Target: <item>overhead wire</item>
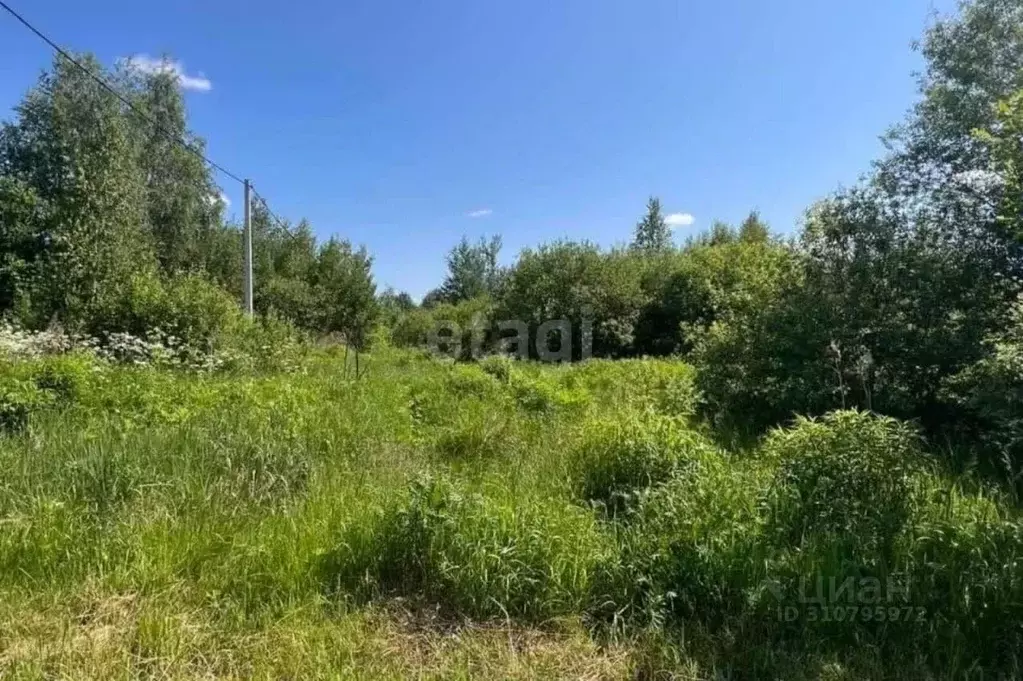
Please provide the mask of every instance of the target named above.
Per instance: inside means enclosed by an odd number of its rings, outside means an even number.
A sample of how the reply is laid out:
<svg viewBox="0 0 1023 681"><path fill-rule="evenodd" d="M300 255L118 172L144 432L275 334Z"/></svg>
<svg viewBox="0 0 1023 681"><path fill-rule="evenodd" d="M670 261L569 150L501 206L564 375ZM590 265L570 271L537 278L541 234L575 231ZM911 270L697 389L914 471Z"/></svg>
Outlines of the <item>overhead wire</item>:
<svg viewBox="0 0 1023 681"><path fill-rule="evenodd" d="M253 186L251 190L253 197L259 201L268 215L286 235L295 240L301 237L293 231L288 222L280 218L270 207L268 202L265 197L260 194Z"/></svg>
<svg viewBox="0 0 1023 681"><path fill-rule="evenodd" d="M0 0L0 7L8 13L30 31L42 40L66 60L84 73L128 107L146 120L166 136L176 142L211 166L230 178L244 185L245 180L213 160L184 140L181 136L170 133L156 122L149 114L141 110L133 103L103 79L76 59L23 17L3 0Z"/></svg>
<svg viewBox="0 0 1023 681"><path fill-rule="evenodd" d="M148 114L140 109L119 91L65 50L5 2L0 0L0 7L50 47L63 58L73 65L154 127L167 138L175 142L202 160L211 167L244 186L246 180L209 157L179 135L169 132ZM256 192L251 183L248 183L253 196L259 200L269 217L273 219L286 235L294 239L300 238L291 229L286 221L280 218L270 207L265 197Z"/></svg>

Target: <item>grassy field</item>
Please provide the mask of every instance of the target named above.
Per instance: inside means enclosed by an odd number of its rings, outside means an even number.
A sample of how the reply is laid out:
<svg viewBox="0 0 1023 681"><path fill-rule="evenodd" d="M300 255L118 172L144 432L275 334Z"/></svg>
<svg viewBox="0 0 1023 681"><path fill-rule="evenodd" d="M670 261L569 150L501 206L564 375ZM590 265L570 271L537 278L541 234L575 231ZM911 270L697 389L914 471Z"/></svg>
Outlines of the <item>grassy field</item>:
<svg viewBox="0 0 1023 681"><path fill-rule="evenodd" d="M207 375L113 366L74 356L5 364L0 470L0 675L4 678L583 678L587 679L724 678L1009 678L1023 675L1023 527L1015 504L990 488L942 473L939 454L906 423L844 411L773 432L757 444L730 448L698 419L692 368L670 361L636 360L551 367L497 360L459 366L410 353L383 351L363 362L366 374L355 381L337 352L319 351L290 373Z"/></svg>

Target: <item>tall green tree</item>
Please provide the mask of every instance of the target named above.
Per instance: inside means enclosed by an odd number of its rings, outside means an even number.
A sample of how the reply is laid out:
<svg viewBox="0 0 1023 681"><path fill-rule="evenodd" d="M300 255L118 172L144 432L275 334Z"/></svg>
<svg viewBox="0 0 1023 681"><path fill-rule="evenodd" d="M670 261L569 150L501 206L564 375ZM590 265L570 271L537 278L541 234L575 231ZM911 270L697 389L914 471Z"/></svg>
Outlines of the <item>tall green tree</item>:
<svg viewBox="0 0 1023 681"><path fill-rule="evenodd" d="M1023 89L995 105L996 121L990 129L976 131L975 137L986 146L991 156L991 175L989 179L1001 192L995 219L1001 237L1011 244L1016 251L1023 247ZM1015 275L1023 274L1017 269ZM1018 257L1018 252L1013 254Z"/></svg>
<svg viewBox="0 0 1023 681"><path fill-rule="evenodd" d="M205 140L188 130L186 107L177 78L170 72L141 73L131 67L130 62L121 69L121 89L130 90L135 109L127 110L131 129L138 136L139 164L145 184L147 222L152 234L156 255L165 274L207 269L212 234L221 220L222 204L219 191L204 160L181 145L181 140L200 153L205 151Z"/></svg>
<svg viewBox="0 0 1023 681"><path fill-rule="evenodd" d="M503 241L498 234L490 238L483 237L476 243L472 243L465 236L447 255L448 273L440 289L440 294L443 302L456 303L494 293L498 286L502 275L497 261Z"/></svg>
<svg viewBox="0 0 1023 681"><path fill-rule="evenodd" d="M763 424L795 413L856 405L904 416L922 417L933 426L949 419L939 400L942 382L983 356L983 340L1003 326L1008 306L1019 290L1017 248L1004 220L1012 211L1001 198L1008 165L998 168L998 155L1019 142L1009 134L1001 147L975 130L1011 130L994 104L1020 89L1023 67L1023 5L1017 0L977 0L963 4L960 15L935 22L920 44L928 65L921 80L921 99L905 122L888 135L889 150L865 185L839 193L811 208L799 245L802 264L799 284L784 292L782 299L718 326L702 348L707 394L719 404L729 404L735 415L764 415Z"/></svg>
<svg viewBox="0 0 1023 681"><path fill-rule="evenodd" d="M700 334L718 319L731 317L759 304L774 295L779 288L779 279L789 275L795 256L785 244L758 238L716 242L706 238L693 243L680 252L651 264L644 286L649 294L649 301L644 308L636 329L636 349L640 354L663 355L676 352L689 353Z"/></svg>
<svg viewBox="0 0 1023 681"><path fill-rule="evenodd" d="M580 355L585 323L592 329L592 352L594 356L614 357L632 355L636 324L647 298L642 286L646 258L629 251L603 252L593 243L560 241L524 250L509 274L500 294L495 317L501 320L520 320L528 326L535 342L535 329L542 323L562 319L570 321L573 329L576 357Z"/></svg>
<svg viewBox="0 0 1023 681"><path fill-rule="evenodd" d="M905 121L891 130L885 140L891 152L879 162L876 180L890 193L918 197L922 193L942 195L959 184L972 171L987 169L990 165L990 150L973 135L975 129L991 129L996 121L995 104L1023 88L1023 5L1017 0L973 0L961 4L959 13L935 21L926 32L918 46L926 62L920 81L921 98Z"/></svg>
<svg viewBox="0 0 1023 681"><path fill-rule="evenodd" d="M762 220L758 211L754 210L744 219L739 228L737 236L738 240L747 243L762 243L767 242L770 238L770 231L766 223Z"/></svg>
<svg viewBox="0 0 1023 681"><path fill-rule="evenodd" d="M640 222L635 227L633 240L631 244L632 249L647 252L656 252L670 249L672 245L672 237L671 230L663 216L660 201L657 197L649 197L646 214Z"/></svg>
<svg viewBox="0 0 1023 681"><path fill-rule="evenodd" d="M371 272L372 260L364 248L355 250L348 241L331 238L319 250L313 284L318 310L318 326L320 331L341 333L349 345L357 349L362 349L368 345L371 332L379 311L376 298L376 287Z"/></svg>
<svg viewBox="0 0 1023 681"><path fill-rule="evenodd" d="M16 109L16 121L5 124L0 135L0 173L14 190L33 206L31 215L20 209L20 244L35 243L34 247L16 254L20 282L16 296L27 323L39 325L56 318L79 327L127 294L133 274L155 266L153 247L146 225L145 182L138 163L137 139L120 101L64 59L59 57ZM94 72L104 72L94 57L82 54L81 61Z"/></svg>

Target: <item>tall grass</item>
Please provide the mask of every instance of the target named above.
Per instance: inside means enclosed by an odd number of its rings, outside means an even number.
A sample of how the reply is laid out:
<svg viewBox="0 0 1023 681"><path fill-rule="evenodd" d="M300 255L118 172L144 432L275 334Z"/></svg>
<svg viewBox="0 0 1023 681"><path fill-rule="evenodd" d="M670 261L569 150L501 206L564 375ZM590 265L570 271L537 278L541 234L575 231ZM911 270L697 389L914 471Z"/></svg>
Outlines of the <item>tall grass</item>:
<svg viewBox="0 0 1023 681"><path fill-rule="evenodd" d="M455 366L408 354L377 353L362 379L346 376L334 354L324 350L290 373L204 375L113 366L78 357L8 365L0 378L6 426L0 447L0 674L17 678L166 676L171 677L577 677L628 678L665 672L684 678L949 678L1020 675L1023 644L1023 528L1017 508L995 490L944 475L910 425L847 411L774 432L753 449L722 450L695 417L699 400L691 367L667 361L592 362L556 368L496 360ZM856 587L809 602L817 585L850 581ZM874 585L894 593L892 602L875 600Z"/></svg>

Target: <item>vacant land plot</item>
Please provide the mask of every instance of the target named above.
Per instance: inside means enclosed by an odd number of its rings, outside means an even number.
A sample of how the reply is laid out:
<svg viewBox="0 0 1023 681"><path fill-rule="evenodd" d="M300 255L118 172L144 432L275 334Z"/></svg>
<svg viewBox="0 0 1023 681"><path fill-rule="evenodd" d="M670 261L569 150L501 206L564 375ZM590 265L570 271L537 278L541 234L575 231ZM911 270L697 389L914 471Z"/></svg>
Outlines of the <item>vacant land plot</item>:
<svg viewBox="0 0 1023 681"><path fill-rule="evenodd" d="M945 476L911 425L852 411L794 424L742 449L724 449L694 416L697 398L690 366L669 361L597 361L557 368L494 359L463 366L390 350L373 357L361 379L346 378L338 355L324 351L290 373L210 375L118 367L83 357L65 356L7 365L0 460L0 671L7 678L398 678L765 678L949 677L971 673L1019 675L1023 608L1023 527L1015 510L995 493Z"/></svg>

